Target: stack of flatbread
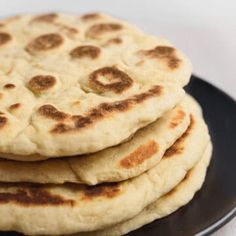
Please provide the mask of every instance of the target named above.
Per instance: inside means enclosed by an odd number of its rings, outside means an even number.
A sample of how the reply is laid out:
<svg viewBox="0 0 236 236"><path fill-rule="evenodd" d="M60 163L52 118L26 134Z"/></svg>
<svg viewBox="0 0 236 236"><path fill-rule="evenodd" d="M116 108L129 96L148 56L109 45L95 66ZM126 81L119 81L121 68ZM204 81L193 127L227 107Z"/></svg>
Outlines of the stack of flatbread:
<svg viewBox="0 0 236 236"><path fill-rule="evenodd" d="M202 186L211 156L212 148L207 127L203 118L201 109L195 100L185 93L183 88L189 81L191 73L191 64L184 54L166 40L145 34L132 25L104 14L88 14L79 17L52 13L38 16L27 15L10 18L0 22L0 207L0 231L16 231L28 235L123 235L155 220L168 215L189 202L197 190Z"/></svg>

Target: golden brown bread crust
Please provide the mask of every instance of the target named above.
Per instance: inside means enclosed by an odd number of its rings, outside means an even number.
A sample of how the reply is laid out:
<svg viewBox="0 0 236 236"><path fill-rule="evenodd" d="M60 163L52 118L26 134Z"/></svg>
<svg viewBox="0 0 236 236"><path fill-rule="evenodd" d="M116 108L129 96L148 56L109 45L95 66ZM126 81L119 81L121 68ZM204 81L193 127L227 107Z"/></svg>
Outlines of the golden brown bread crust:
<svg viewBox="0 0 236 236"><path fill-rule="evenodd" d="M15 110L21 107L21 104L20 103L16 103L9 106L10 111L11 110Z"/></svg>
<svg viewBox="0 0 236 236"><path fill-rule="evenodd" d="M101 49L98 47L91 45L85 45L83 46L79 46L71 50L70 55L73 59L88 58L93 59L97 59L99 56L101 52Z"/></svg>
<svg viewBox="0 0 236 236"><path fill-rule="evenodd" d="M5 84L4 87L6 89L14 89L16 86L14 84L8 83L9 84Z"/></svg>
<svg viewBox="0 0 236 236"><path fill-rule="evenodd" d="M142 53L146 56L150 58L157 59L161 59L166 61L168 66L170 69L174 69L178 68L180 63L181 63L181 60L177 57L175 52L175 48L171 47L162 46L158 46L154 48L149 50L139 51Z"/></svg>
<svg viewBox="0 0 236 236"><path fill-rule="evenodd" d="M46 34L39 36L33 40L33 41L28 44L26 49L29 51L45 51L53 49L58 47L63 44L63 39L61 36L61 35L54 33L49 33L51 34Z"/></svg>
<svg viewBox="0 0 236 236"><path fill-rule="evenodd" d="M86 14L82 16L81 15L81 19L84 21L89 21L99 19L101 17L99 13L88 13L90 14Z"/></svg>
<svg viewBox="0 0 236 236"><path fill-rule="evenodd" d="M0 32L0 46L1 46L9 42L12 38L10 34L4 32Z"/></svg>
<svg viewBox="0 0 236 236"><path fill-rule="evenodd" d="M110 114L115 113L124 112L132 108L135 104L140 103L152 97L160 96L162 92L162 86L156 86L146 92L139 94L133 96L124 100L113 102L115 103L104 103L100 104L97 108L92 108L87 114L87 116L79 116L67 114L63 112L59 111L51 105L44 105L39 108L38 113L42 116L46 118L55 120L60 121L50 132L57 134L61 134L70 132L79 131L80 129L85 128L102 119L104 119L110 116ZM61 122L66 119L70 119L74 123L73 126L67 125Z"/></svg>
<svg viewBox="0 0 236 236"><path fill-rule="evenodd" d="M99 24L95 24L93 25L87 30L86 35L89 37L98 37L108 32L120 31L122 29L122 25L121 24L113 23L101 23Z"/></svg>
<svg viewBox="0 0 236 236"><path fill-rule="evenodd" d="M174 145L171 146L165 153L164 158L168 158L177 154L179 154L183 152L184 148L184 143L187 138L191 133L194 127L194 122L195 124L194 117L191 113L190 118L190 124L186 131L185 132L174 144Z"/></svg>
<svg viewBox="0 0 236 236"><path fill-rule="evenodd" d="M57 121L61 121L65 120L65 119L70 117L70 115L63 112L58 111L54 106L47 104L42 106L38 109L38 113L42 116L47 117L45 118L52 119Z"/></svg>
<svg viewBox="0 0 236 236"><path fill-rule="evenodd" d="M119 187L119 183L104 183L106 184L101 184L94 186L86 186L83 193L84 196L81 198L84 200L94 200L92 199L97 198L101 197L111 199L109 198L114 198L119 194L121 193L121 189Z"/></svg>
<svg viewBox="0 0 236 236"><path fill-rule="evenodd" d="M0 117L0 129L4 127L7 123L7 118L3 116L1 116ZM3 115L5 113L1 114Z"/></svg>
<svg viewBox="0 0 236 236"><path fill-rule="evenodd" d="M46 14L40 15L32 19L34 20L31 21L41 21L49 23L54 22L54 21L58 16L58 14L54 13L50 13Z"/></svg>
<svg viewBox="0 0 236 236"><path fill-rule="evenodd" d="M120 164L122 167L127 169L132 168L141 164L146 160L150 158L155 154L157 153L159 148L158 143L157 143L153 140L151 141L150 141L146 144L140 145L135 151L124 158L120 161Z"/></svg>
<svg viewBox="0 0 236 236"><path fill-rule="evenodd" d="M20 205L25 207L40 206L50 206L48 205L57 206L66 206L73 207L75 204L75 200L65 199L61 196L57 194L53 194L46 190L42 186L35 184L19 184L15 185L6 183L1 185L7 188L13 186L17 188L16 192L0 192L0 204L5 204L12 203Z"/></svg>
<svg viewBox="0 0 236 236"><path fill-rule="evenodd" d="M32 91L37 93L40 92L46 91L53 87L56 83L56 78L54 76L48 75L39 75L32 77L30 81L28 82L28 86Z"/></svg>
<svg viewBox="0 0 236 236"><path fill-rule="evenodd" d="M112 91L118 94L123 92L132 86L133 82L133 81L129 75L122 71L114 67L104 67L97 70L90 74L89 79L89 83L91 87L99 92L110 91ZM109 81L109 83L104 83L98 79L101 77L106 77Z"/></svg>
<svg viewBox="0 0 236 236"><path fill-rule="evenodd" d="M186 113L180 108L178 111L177 115L172 119L172 122L171 122L169 127L171 128L175 128L177 125L178 127L178 125L183 119L186 115Z"/></svg>

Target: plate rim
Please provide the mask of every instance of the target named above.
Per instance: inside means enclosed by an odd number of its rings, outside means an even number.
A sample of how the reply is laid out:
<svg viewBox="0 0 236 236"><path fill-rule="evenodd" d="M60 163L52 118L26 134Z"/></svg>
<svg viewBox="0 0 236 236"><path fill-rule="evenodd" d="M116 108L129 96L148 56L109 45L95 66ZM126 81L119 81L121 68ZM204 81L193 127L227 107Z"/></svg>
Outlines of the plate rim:
<svg viewBox="0 0 236 236"><path fill-rule="evenodd" d="M219 219L215 220L215 222L207 227L206 227L203 229L198 231L195 235L196 236L206 236L210 235L215 232L224 226L228 223L235 217L236 217L236 205L234 208L229 211L221 217ZM190 83L192 79L193 80L199 81L214 89L216 91L220 93L220 95L227 97L227 99L231 100L231 102L235 104L236 107L236 102L234 98L229 94L215 85L199 76L192 74L191 76Z"/></svg>

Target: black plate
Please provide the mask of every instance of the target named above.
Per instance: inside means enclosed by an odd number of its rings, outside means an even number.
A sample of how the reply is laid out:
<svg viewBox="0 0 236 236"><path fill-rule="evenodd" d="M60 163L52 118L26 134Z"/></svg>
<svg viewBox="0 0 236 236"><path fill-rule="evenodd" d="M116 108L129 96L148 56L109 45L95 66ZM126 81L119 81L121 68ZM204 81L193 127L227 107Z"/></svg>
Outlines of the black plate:
<svg viewBox="0 0 236 236"><path fill-rule="evenodd" d="M222 226L236 215L236 124L236 104L234 100L224 93L210 84L193 75L191 82L186 88L188 92L199 101L202 106L204 112L204 116L208 124L214 146L213 157L208 171L207 178L202 189L198 192L190 203L169 216L145 226L127 235L131 236L155 236L159 235L168 236L188 236L196 234L199 235L208 235ZM0 233L0 236L6 235L11 236L20 235L16 233Z"/></svg>

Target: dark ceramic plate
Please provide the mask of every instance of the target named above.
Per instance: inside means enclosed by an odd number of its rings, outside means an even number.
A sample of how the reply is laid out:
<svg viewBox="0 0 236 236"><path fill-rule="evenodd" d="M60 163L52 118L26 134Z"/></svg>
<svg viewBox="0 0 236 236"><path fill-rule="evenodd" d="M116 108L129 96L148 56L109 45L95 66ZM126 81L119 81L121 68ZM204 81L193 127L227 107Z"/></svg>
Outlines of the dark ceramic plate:
<svg viewBox="0 0 236 236"><path fill-rule="evenodd" d="M169 216L145 226L127 235L131 236L155 236L159 235L168 236L188 236L196 234L199 235L208 235L221 227L236 215L236 123L236 104L234 100L221 91L210 84L194 76L193 75L191 82L186 88L188 92L198 100L202 107L204 112L204 116L208 124L214 147L213 156L208 172L207 177L202 189L198 192L190 203ZM0 236L17 236L17 233L0 233Z"/></svg>

